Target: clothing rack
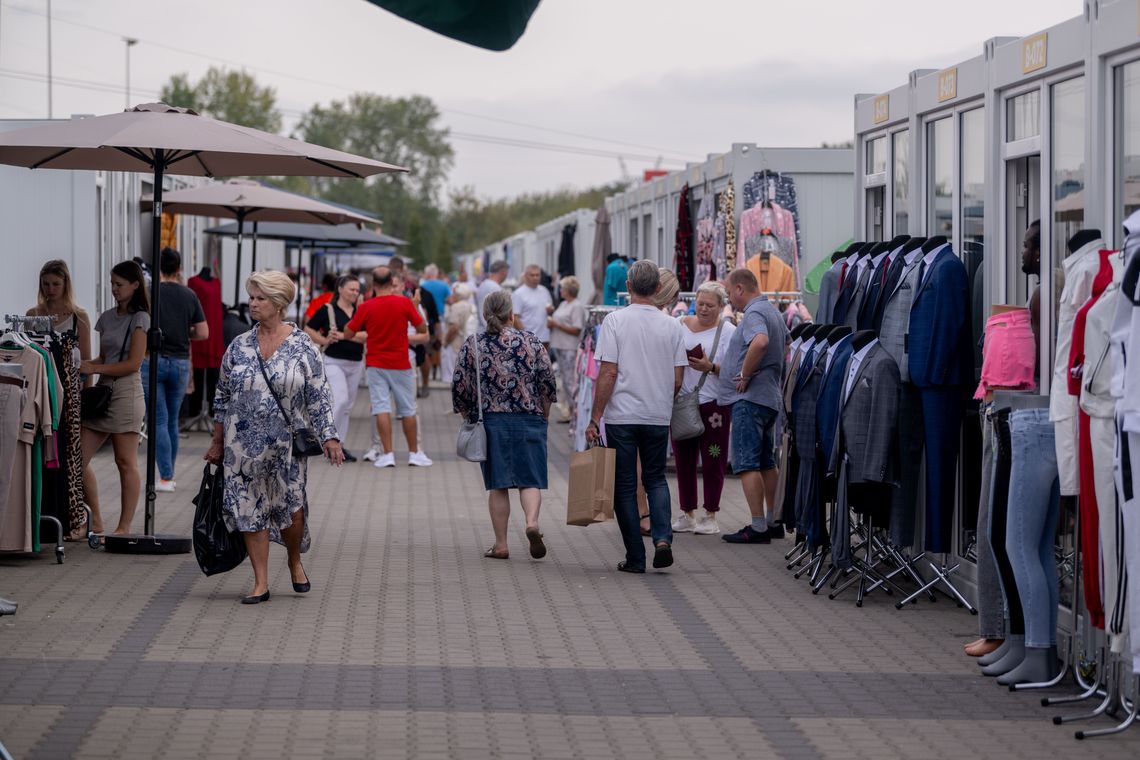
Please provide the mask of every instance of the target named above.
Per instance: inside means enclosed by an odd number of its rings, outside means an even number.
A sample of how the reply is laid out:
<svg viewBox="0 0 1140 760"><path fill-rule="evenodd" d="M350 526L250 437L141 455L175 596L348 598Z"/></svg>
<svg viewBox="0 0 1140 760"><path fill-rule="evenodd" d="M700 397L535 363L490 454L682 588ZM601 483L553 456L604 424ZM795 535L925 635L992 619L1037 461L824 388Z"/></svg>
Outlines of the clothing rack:
<svg viewBox="0 0 1140 760"><path fill-rule="evenodd" d="M764 291L760 293L774 303L789 304L802 301L802 291Z"/></svg>
<svg viewBox="0 0 1140 760"><path fill-rule="evenodd" d="M38 333L50 337L54 332L53 318L49 316L33 316L13 314L6 314L5 321L9 330L27 333Z"/></svg>

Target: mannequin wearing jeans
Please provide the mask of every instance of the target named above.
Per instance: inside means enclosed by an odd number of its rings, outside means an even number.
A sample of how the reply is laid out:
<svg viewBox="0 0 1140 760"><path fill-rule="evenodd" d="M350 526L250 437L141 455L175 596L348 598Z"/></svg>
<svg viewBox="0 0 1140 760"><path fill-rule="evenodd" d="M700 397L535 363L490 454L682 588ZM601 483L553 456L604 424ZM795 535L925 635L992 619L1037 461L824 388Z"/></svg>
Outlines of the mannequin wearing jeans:
<svg viewBox="0 0 1140 760"><path fill-rule="evenodd" d="M1010 420L1012 457L1006 546L1024 611L1026 627L1024 661L997 680L1003 685L1046 681L1054 676L1057 668L1056 633L1059 583L1054 553L1054 544L1059 514L1059 487L1054 428L1047 409L1022 409L1013 413Z"/></svg>

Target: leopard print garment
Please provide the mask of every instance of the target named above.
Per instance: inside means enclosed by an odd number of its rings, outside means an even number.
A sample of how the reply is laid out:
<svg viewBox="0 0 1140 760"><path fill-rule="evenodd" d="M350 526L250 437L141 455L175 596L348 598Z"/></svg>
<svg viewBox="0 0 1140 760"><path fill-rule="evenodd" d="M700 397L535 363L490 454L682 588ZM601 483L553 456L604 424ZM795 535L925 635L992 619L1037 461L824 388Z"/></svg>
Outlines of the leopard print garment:
<svg viewBox="0 0 1140 760"><path fill-rule="evenodd" d="M86 530L86 515L84 504L80 403L81 382L79 369L72 361L64 361L62 369L62 383L64 387L64 402L60 424L66 426L67 434L67 450L61 453L64 459L65 472L68 494L69 531ZM65 333L61 340L64 356L71 357L78 348L78 341L74 333Z"/></svg>

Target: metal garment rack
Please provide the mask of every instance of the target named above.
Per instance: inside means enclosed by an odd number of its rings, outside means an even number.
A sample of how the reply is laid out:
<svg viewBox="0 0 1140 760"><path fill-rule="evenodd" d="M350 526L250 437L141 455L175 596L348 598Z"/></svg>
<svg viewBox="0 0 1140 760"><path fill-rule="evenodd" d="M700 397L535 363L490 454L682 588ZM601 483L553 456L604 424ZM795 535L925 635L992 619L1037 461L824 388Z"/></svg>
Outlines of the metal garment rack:
<svg viewBox="0 0 1140 760"><path fill-rule="evenodd" d="M40 345L49 344L56 335L54 328L54 322L52 316L33 316L14 314L8 314L4 317L8 332L15 332L25 335L27 339ZM54 527L56 532L55 553L57 564L62 564L65 558L64 531L62 523L54 516L40 514L40 523L46 523ZM90 523L90 512L88 508L89 521Z"/></svg>

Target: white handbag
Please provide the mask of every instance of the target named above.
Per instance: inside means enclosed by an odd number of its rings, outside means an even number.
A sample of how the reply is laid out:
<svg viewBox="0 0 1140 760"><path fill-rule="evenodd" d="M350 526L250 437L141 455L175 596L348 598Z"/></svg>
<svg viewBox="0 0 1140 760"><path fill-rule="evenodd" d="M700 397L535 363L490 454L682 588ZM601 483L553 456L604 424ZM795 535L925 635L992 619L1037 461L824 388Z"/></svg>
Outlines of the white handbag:
<svg viewBox="0 0 1140 760"><path fill-rule="evenodd" d="M481 463L487 461L487 440L484 426L481 393L481 376L478 346L479 337L477 333L473 336L474 354L474 364L476 377L478 418L475 423L463 422L457 438L456 450L458 457L471 462Z"/></svg>
<svg viewBox="0 0 1140 760"><path fill-rule="evenodd" d="M699 394L708 376L707 370L701 376L699 381L694 390L688 393L680 394L674 399L670 425L670 433L673 440L678 441L691 439L703 435L705 428L700 412ZM711 362L716 354L723 325L723 320L718 324L709 358Z"/></svg>

